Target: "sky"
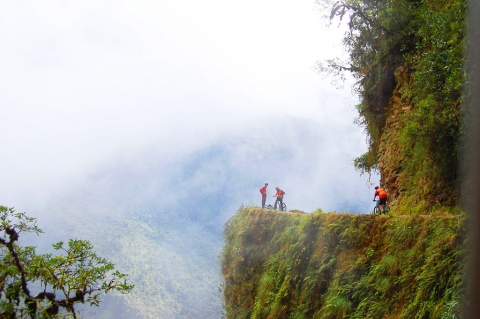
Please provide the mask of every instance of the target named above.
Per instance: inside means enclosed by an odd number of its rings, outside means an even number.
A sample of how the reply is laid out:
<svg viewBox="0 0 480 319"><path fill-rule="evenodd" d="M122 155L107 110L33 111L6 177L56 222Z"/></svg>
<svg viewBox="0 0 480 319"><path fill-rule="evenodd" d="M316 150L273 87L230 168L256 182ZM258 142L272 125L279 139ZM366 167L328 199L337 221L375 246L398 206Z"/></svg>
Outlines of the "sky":
<svg viewBox="0 0 480 319"><path fill-rule="evenodd" d="M352 167L353 159L366 151L366 138L362 128L354 124L358 99L352 92L350 78L342 89L338 89L314 70L316 61L345 56L341 42L342 30L334 26L328 28L313 0L301 0L109 1L75 1L3 2L0 6L0 105L1 117L0 204L15 208L39 219L41 228L56 229L58 238L69 233L92 240L97 247L117 264L134 269L133 276L139 281L158 281L158 302L166 302L165 309L175 309L167 300L191 300L176 313L157 313L151 317L178 318L203 297L202 291L217 291L218 262L214 261L223 223L233 215L240 205L260 205L258 189L269 181L269 196L276 185L285 190L287 207L311 213L317 209L366 213L372 208L373 186ZM98 234L93 226L100 224L117 234L125 228L149 229L140 235L135 232L122 234L121 248L115 251L107 244L115 241L108 232ZM164 293L173 281L204 288L173 297ZM151 266L130 256L138 252L137 241L146 254L158 255ZM146 298L133 296L127 305L133 309L144 309L146 319L153 310L140 302ZM197 278L189 278L187 265L203 265ZM208 285L200 280L204 277L216 283ZM187 228L190 242L182 241ZM156 272L137 269L148 266ZM146 280L141 273L153 274ZM372 176L372 183L378 182L378 176ZM218 314L219 305L210 312ZM204 302L216 303L215 297Z"/></svg>
<svg viewBox="0 0 480 319"><path fill-rule="evenodd" d="M133 162L144 149L158 148L164 151L164 156L173 159L210 145L215 139L244 130L247 124L267 125L272 118L288 116L322 122L347 124L356 132L360 151L365 147L361 128L354 125L356 99L347 84L343 91L337 90L313 70L316 61L341 55L343 51L340 42L341 31L334 27L326 28L313 1L165 1L84 1L80 3L56 1L36 3L21 1L3 3L1 13L0 94L3 123L0 138L2 152L0 201L10 205L21 205L25 198L39 205L53 192L57 192L72 183L81 182L84 178L119 158L129 157Z"/></svg>

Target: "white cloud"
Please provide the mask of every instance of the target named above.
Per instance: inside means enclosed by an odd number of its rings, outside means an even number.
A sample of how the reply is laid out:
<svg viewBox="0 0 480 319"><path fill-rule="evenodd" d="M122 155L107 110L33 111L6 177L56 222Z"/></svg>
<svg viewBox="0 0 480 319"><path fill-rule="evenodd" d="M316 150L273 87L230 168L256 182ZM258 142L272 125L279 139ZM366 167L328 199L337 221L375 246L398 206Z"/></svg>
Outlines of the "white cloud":
<svg viewBox="0 0 480 319"><path fill-rule="evenodd" d="M328 166L350 165L353 157L364 151L362 130L353 124L355 100L348 89L338 92L312 70L315 60L341 55L340 38L341 31L334 28L326 29L311 1L181 1L165 0L128 2L105 1L29 3L20 1L4 4L0 16L0 69L0 103L2 107L2 129L0 133L2 152L0 199L2 203L16 206L29 204L33 207L48 200L51 196L82 182L93 174L119 161L142 164L145 154L152 154L159 161L167 162L187 155L251 128L252 124L268 128L289 118L307 119L317 123L322 142L312 135L306 136L313 149L318 142L327 145L317 165ZM321 175L324 184L338 183L338 177L330 170L331 175ZM299 151L298 158L309 155ZM289 180L299 180L298 176L292 175Z"/></svg>
<svg viewBox="0 0 480 319"><path fill-rule="evenodd" d="M2 129L0 135L2 150L0 200L12 205L28 198L30 202L38 202L69 184L79 182L86 176L118 156L138 157L145 148L157 148L164 151L166 157L180 156L199 149L255 120L261 119L267 126L272 116L292 116L333 123L351 121L352 113L338 112L338 105L352 107L356 100L342 100L349 92L336 92L312 70L315 60L339 54L340 30L325 29L312 1L182 1L164 0L160 1L126 1L38 2L16 1L2 4L0 15L0 102L2 110Z"/></svg>
<svg viewBox="0 0 480 319"><path fill-rule="evenodd" d="M99 232L94 227L97 222L120 232L125 240L146 241L121 229L122 222L148 224L154 219L159 236L167 225L180 241L184 235L183 222L189 219L190 237L217 248L216 233L200 233L205 228L217 229L242 204L259 204L258 188L266 181L285 189L288 207L311 211L319 207L327 210L341 207L343 200L360 202L371 192L351 166L352 159L365 151L362 129L353 124L356 99L347 88L339 92L312 69L316 61L341 55L341 30L324 27L312 0L109 1L2 2L0 13L0 94L1 121L0 203L37 217L50 230L94 238L95 245L120 262L129 259L110 248L109 231ZM163 269L179 270L168 275L174 278L197 259L183 254L181 248L155 240L147 246L179 258L161 258L158 278L165 283ZM191 193L196 191L194 216L182 203L192 201ZM189 300L193 305L199 296L193 290ZM127 255L133 258L136 247L129 247ZM217 274L217 269L208 269L208 274ZM198 251L199 258L211 258Z"/></svg>

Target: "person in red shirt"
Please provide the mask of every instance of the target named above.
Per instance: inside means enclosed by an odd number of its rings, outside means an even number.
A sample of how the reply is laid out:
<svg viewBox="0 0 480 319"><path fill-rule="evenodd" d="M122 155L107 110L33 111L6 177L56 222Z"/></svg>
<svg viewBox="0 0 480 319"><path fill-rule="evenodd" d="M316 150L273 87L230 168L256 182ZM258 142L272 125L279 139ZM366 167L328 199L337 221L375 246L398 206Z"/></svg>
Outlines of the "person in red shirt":
<svg viewBox="0 0 480 319"><path fill-rule="evenodd" d="M379 205L382 212L385 212L385 206L388 196L388 195L385 190L376 186L375 189L374 198L373 200L374 202L377 196L379 197Z"/></svg>
<svg viewBox="0 0 480 319"><path fill-rule="evenodd" d="M264 186L261 187L260 192L262 195L262 208L266 207L265 206L266 199L267 195L267 189L268 183L265 183Z"/></svg>
<svg viewBox="0 0 480 319"><path fill-rule="evenodd" d="M282 211L283 203L283 197L285 193L285 192L278 187L275 188L277 192L276 193L273 197L277 197L274 206L274 210L278 209L277 208L277 204L279 201L280 208Z"/></svg>

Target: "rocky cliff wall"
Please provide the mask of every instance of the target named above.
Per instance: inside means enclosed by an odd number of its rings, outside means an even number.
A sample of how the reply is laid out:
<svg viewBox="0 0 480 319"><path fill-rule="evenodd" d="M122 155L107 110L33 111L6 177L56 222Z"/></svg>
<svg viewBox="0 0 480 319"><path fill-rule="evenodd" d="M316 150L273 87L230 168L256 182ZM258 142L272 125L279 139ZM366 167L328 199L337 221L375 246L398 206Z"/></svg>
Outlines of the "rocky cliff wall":
<svg viewBox="0 0 480 319"><path fill-rule="evenodd" d="M224 233L225 245L222 254L222 268L225 284L223 288L227 318L268 318L273 319L296 318L441 318L445 315L458 315L462 291L462 278L465 263L464 258L465 220L458 216L447 216L417 215L392 217L384 216L324 213L282 213L251 207L241 209L226 225Z"/></svg>

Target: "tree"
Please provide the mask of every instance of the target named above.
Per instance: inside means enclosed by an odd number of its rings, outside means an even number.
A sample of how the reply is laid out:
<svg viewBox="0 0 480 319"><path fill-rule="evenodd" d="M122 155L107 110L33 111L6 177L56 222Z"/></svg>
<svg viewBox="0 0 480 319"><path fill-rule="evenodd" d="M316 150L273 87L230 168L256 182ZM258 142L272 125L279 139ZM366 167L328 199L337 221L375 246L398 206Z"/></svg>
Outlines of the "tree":
<svg viewBox="0 0 480 319"><path fill-rule="evenodd" d="M343 79L345 71L351 73L356 81L355 90L361 99L357 107L359 114L357 123L364 127L368 133L369 151L355 160L355 166L361 173L369 173L378 169L378 158L377 153L381 135L386 119L386 110L396 83L394 73L397 67L403 63L403 53L409 48L412 35L410 24L413 18L415 9L418 5L418 0L387 0L383 1L371 0L317 0L317 4L330 14L323 16L330 21L337 19L341 23L347 20L348 29L343 38L343 43L349 56L344 62L337 58L317 63L317 70L322 73Z"/></svg>
<svg viewBox="0 0 480 319"><path fill-rule="evenodd" d="M100 294L114 291L125 294L130 292L134 285L127 283L128 275L119 272L110 261L97 255L89 241L77 239L71 239L67 243L59 242L52 245L53 249L59 252L59 255L47 254L37 254L33 246L22 247L18 243L20 235L24 233L34 233L38 235L43 232L37 225L36 219L28 216L24 213L18 213L12 208L0 206L0 318L78 318L80 313L75 311L75 306L79 303L86 303L92 306L98 306L100 302Z"/></svg>

